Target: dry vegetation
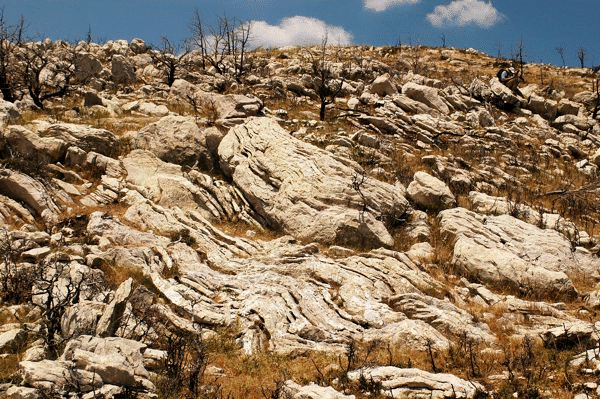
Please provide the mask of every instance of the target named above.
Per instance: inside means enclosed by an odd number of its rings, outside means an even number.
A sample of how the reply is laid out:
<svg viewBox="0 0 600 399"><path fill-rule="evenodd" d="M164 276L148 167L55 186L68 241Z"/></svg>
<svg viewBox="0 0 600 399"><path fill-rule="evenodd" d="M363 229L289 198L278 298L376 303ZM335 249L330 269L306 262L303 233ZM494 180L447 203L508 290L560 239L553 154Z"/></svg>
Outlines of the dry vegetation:
<svg viewBox="0 0 600 399"><path fill-rule="evenodd" d="M527 399L548 398L570 399L583 379L567 366L569 359L588 348L577 346L570 348L545 347L537 337L522 336L520 340L509 337L503 309L471 306L470 313L485 320L500 340L495 348L482 348L478 342L459 336L448 351L422 351L393 347L388 344L369 345L354 341L339 355L315 353L245 355L236 342L236 331L222 330L210 339L174 337L162 343L172 356L155 377L159 398L223 398L274 399L283 380L291 378L300 383L314 382L330 385L346 393L353 393L359 398L375 398L383 396L378 385L367 380L353 385L344 377L347 371L365 366L390 365L451 373L469 380L483 381L497 399L523 398ZM476 150L466 147L460 138L443 139L420 154L404 152L401 141L392 136L381 138L388 147L388 162L381 162L362 148L350 150L354 160L369 171L381 166L388 174L381 179L408 184L416 171L430 169L422 160L422 156L459 157L473 169L491 165L506 169L513 165L533 165L535 169L523 170L516 182L489 193L550 212L557 212L575 222L579 229L593 236L597 235L600 208L598 176L581 174L571 160L540 158L538 149L545 137L532 140L515 133L509 144L497 143ZM405 56L412 70L430 78L465 87L477 76L494 76L500 60L483 55L460 52L451 66L444 54L447 49L422 47L360 50L362 59L375 58L392 68L398 68L398 55ZM342 131L351 132L360 127L354 118L346 114L345 103L336 103L324 122L308 123L318 118L317 103L274 88L270 90L261 89L265 107L273 111L284 109L286 113L280 117L292 133L302 128L315 144L325 149ZM46 108L51 111L27 111L22 113L20 123L26 126L38 120L84 124L108 130L121 137L127 132L137 130L159 119L132 114L112 116L102 111L88 110L77 113L68 112L82 100L78 97L67 97L57 111L56 100ZM525 65L526 80L548 90L564 91L566 97L590 88L595 77L591 74L581 75L548 65ZM431 214L431 243L435 252L428 271L451 287L457 282L456 271L451 268L452 246L448 237L441 235ZM83 215L99 210L118 217L123 215L127 206L112 204L98 209L75 207L63 212L59 225L82 231L87 221ZM214 103L168 103L170 111L178 114L196 116L199 124L212 125L218 119ZM113 289L130 277L151 289L153 284L139 271L112 264L94 265L104 272L109 287ZM255 231L248 236L249 227L240 223L222 223L215 226L228 234L254 239L271 240L282 235L276 231ZM257 64L265 57L284 64L307 50L283 51L275 49L255 51L248 56ZM20 354L0 357L0 382L15 382ZM395 230L396 250L407 250L411 244L401 227ZM573 280L584 293L592 287L584 275ZM514 121L515 115L494 109L494 117L498 120ZM130 147L124 138L117 153L124 154ZM0 324L16 322L12 317L1 314ZM580 300L569 305L575 310L584 305ZM18 169L14 163L3 162L2 167ZM39 173L43 165L28 165ZM466 197L460 196L459 204L467 206ZM373 111L376 107L365 107L364 111ZM237 88L225 93L245 91Z"/></svg>

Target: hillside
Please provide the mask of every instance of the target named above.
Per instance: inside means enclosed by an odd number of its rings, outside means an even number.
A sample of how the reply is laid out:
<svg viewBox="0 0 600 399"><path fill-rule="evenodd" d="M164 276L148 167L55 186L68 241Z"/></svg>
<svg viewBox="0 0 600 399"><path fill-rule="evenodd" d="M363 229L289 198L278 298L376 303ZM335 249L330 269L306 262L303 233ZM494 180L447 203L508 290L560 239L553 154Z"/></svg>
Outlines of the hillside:
<svg viewBox="0 0 600 399"><path fill-rule="evenodd" d="M15 102L0 101L0 394L8 398L376 398L583 398L599 396L600 261L598 251L600 137L598 71L531 64L522 65L525 80L516 95L496 79L497 70L509 62L469 50L419 47L289 47L248 52L244 59L225 56L217 68L205 64L197 51L175 58L136 40L75 44L45 41L23 47L44 59L39 81L43 90L66 86L64 94L48 96L37 106L22 88ZM168 65L176 65L173 84L166 85ZM68 69L51 68L69 59Z"/></svg>

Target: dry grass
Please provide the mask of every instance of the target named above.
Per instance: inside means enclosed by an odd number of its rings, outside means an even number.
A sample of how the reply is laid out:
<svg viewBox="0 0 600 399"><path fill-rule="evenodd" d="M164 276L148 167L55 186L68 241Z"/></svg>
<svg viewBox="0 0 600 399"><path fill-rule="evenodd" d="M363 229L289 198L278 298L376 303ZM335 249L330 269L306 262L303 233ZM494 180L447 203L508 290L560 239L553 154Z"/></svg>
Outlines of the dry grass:
<svg viewBox="0 0 600 399"><path fill-rule="evenodd" d="M246 223L241 221L235 222L224 222L214 224L214 227L231 236L254 240L270 241L281 237L285 235L285 233L281 231L277 231L270 229L259 229L255 226L251 226Z"/></svg>
<svg viewBox="0 0 600 399"><path fill-rule="evenodd" d="M19 383L21 378L18 372L19 370L19 363L21 359L21 355L15 354L5 354L0 356L0 383L8 383L15 384Z"/></svg>
<svg viewBox="0 0 600 399"><path fill-rule="evenodd" d="M216 353L211 356L211 364L224 370L224 376L217 379L223 393L231 395L235 398L264 399L264 393L272 391L276 389L278 382L293 378L296 382L305 384L316 380L318 376L317 367L322 370L335 363L336 359L330 355L314 353L298 356L270 354L262 354L246 356L237 352L229 352L225 353Z"/></svg>

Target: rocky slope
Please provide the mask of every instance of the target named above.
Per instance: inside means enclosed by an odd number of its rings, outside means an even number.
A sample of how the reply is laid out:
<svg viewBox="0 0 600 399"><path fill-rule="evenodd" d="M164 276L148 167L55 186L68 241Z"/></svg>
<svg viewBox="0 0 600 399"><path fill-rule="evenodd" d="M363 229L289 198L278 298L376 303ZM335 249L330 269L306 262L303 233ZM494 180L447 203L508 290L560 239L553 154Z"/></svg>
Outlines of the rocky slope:
<svg viewBox="0 0 600 399"><path fill-rule="evenodd" d="M66 97L50 101L42 112L24 98L14 104L2 101L0 143L0 282L2 294L0 338L2 394L10 398L34 398L71 393L80 397L216 397L266 395L285 397L337 398L370 395L393 397L475 398L483 395L545 397L597 394L593 375L599 370L597 310L600 306L600 262L595 229L599 215L600 126L597 121L598 95L591 90L595 72L527 64L520 97L493 78L500 61L477 52L452 49L343 47L327 49L325 66L342 92L319 122L318 82L311 63L322 48L289 48L249 53L247 73L240 79L201 69L193 52L181 66L173 86L167 86L148 46L138 40L77 45L75 89ZM242 365L263 355L285 360L281 368L311 357L310 372L239 388L243 375L258 376L260 371L236 371L221 358L226 351ZM43 42L47 55L59 57L66 44ZM210 349L231 342L229 349L211 354Z"/></svg>

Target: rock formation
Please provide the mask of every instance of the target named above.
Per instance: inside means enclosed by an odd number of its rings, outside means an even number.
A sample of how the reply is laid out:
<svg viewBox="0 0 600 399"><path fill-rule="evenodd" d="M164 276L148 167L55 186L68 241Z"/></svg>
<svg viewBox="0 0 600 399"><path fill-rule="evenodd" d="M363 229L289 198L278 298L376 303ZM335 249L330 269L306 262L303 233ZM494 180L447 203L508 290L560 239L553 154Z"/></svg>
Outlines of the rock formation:
<svg viewBox="0 0 600 399"><path fill-rule="evenodd" d="M45 114L26 101L0 103L0 343L2 381L0 395L10 398L68 397L150 397L222 392L235 389L235 382L306 361L303 371L253 386L253 397L354 398L358 395L478 399L486 395L548 397L565 395L564 387L589 394L600 365L597 351L600 266L597 237L600 208L597 175L600 164L600 131L597 93L590 92L592 75L569 69L551 72L575 82L561 91L534 81L539 65L524 66L532 81L516 94L495 79L494 58L458 49L346 47L336 53L345 63L331 59L328 68L343 85L340 97L328 107L326 121L316 121L320 103L307 55L313 48L258 49L248 54L254 68L237 77L235 61L226 57L219 69L201 66L199 52L189 53L170 88L150 46L139 40L77 44L73 80L79 86L66 96L47 100ZM33 43L54 59L65 53L66 43ZM276 358L279 366L251 367ZM445 76L471 76L460 82ZM568 359L552 366L546 359Z"/></svg>

